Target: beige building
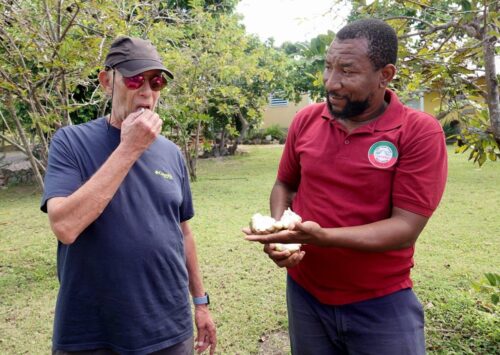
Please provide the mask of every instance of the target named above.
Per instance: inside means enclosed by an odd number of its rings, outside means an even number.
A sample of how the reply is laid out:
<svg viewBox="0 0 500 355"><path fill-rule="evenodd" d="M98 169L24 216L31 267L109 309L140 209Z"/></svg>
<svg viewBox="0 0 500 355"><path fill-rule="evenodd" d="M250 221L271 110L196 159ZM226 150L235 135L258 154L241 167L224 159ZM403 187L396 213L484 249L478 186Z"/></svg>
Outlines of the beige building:
<svg viewBox="0 0 500 355"><path fill-rule="evenodd" d="M301 101L296 104L283 99L272 97L270 97L269 104L265 110L263 116L263 124L262 128L266 128L275 125L285 128L289 127L295 115L299 110L312 103L312 100L305 94L304 94ZM435 116L440 104L440 95L436 92L428 92L422 94L419 98L405 103L407 105L411 107L425 112Z"/></svg>
<svg viewBox="0 0 500 355"><path fill-rule="evenodd" d="M270 97L269 104L265 110L263 114L263 124L262 128L266 128L275 125L279 125L280 127L287 128L289 127L295 115L299 110L308 105L312 102L307 94L303 94L300 102L296 104L287 100L277 98L273 97Z"/></svg>

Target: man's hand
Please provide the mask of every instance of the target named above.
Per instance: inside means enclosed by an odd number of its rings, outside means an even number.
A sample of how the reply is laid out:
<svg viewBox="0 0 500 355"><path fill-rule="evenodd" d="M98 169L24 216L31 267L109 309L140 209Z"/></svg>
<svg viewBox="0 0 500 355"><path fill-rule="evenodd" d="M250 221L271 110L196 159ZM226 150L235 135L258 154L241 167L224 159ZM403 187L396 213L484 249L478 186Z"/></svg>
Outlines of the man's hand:
<svg viewBox="0 0 500 355"><path fill-rule="evenodd" d="M147 109L142 109L128 115L126 119L122 122L121 129L121 143L129 147L132 151L140 154L146 150L154 141L161 131L162 121L156 113Z"/></svg>
<svg viewBox="0 0 500 355"><path fill-rule="evenodd" d="M275 264L280 267L284 267L291 268L297 265L303 258L305 254L304 250L292 253L287 250L282 251L278 251L274 249L274 244L264 244L264 251Z"/></svg>
<svg viewBox="0 0 500 355"><path fill-rule="evenodd" d="M318 245L323 245L325 236L324 237L323 229L316 222L308 221L307 222L299 223L299 222L292 224L288 230L283 230L275 233L259 234L253 234L250 228L244 228L243 231L246 235L245 239L249 241L255 241L265 244L264 251L277 266L290 268L296 266L303 258L306 252L302 251L293 253L287 250L283 251L276 251L273 243L294 243Z"/></svg>
<svg viewBox="0 0 500 355"><path fill-rule="evenodd" d="M216 332L216 327L213 321L209 311L207 305L195 305L195 322L197 329L197 336L195 340L195 349L198 353L202 353L210 346L210 355L214 355L217 341Z"/></svg>
<svg viewBox="0 0 500 355"><path fill-rule="evenodd" d="M320 246L326 245L326 237L323 229L315 222L308 221L300 223L299 222L292 224L288 230L283 230L275 233L263 234L253 234L249 228L244 228L243 232L248 235L244 238L249 241L256 241L264 244L275 243L291 243L310 244Z"/></svg>

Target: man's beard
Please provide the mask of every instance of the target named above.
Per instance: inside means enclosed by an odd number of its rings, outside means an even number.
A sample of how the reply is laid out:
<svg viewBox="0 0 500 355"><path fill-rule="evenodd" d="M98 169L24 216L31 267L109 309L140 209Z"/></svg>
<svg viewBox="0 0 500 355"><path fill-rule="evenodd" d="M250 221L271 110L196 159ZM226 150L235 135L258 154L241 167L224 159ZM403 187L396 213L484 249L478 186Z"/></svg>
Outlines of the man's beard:
<svg viewBox="0 0 500 355"><path fill-rule="evenodd" d="M352 101L346 97L341 97L347 102L341 111L335 112L329 100L329 94L326 95L327 106L331 115L336 118L343 119L349 119L357 116L362 114L368 109L369 105L369 98L367 98L363 101Z"/></svg>

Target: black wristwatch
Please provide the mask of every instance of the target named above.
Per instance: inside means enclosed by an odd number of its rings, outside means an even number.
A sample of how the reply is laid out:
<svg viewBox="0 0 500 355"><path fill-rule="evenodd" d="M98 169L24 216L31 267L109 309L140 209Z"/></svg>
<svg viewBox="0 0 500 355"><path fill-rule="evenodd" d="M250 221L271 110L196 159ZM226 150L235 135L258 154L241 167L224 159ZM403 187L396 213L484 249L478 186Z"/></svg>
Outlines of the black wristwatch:
<svg viewBox="0 0 500 355"><path fill-rule="evenodd" d="M205 292L205 295L201 297L193 297L193 301L194 305L206 305L210 304L210 301L208 293Z"/></svg>

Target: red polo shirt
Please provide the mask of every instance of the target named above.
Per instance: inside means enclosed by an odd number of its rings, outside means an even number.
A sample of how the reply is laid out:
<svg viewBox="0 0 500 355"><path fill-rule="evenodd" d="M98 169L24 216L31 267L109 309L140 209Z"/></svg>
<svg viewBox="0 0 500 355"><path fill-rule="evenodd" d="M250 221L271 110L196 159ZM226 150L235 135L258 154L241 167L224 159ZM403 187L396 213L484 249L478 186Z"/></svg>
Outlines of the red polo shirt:
<svg viewBox="0 0 500 355"><path fill-rule="evenodd" d="M278 172L278 180L297 190L292 207L305 220L315 221L323 227L338 227L362 225L389 218L394 206L425 216L430 217L438 205L444 190L447 173L447 153L443 131L438 121L430 115L402 105L394 93L388 89L386 99L389 103L385 112L376 120L358 128L349 134L341 123L332 118L325 103L313 104L300 111L292 122ZM414 247L386 252L365 252L344 248L322 248L305 244L306 255L299 265L288 270L291 277L322 303L340 305L382 296L412 286L410 270L413 266Z"/></svg>

